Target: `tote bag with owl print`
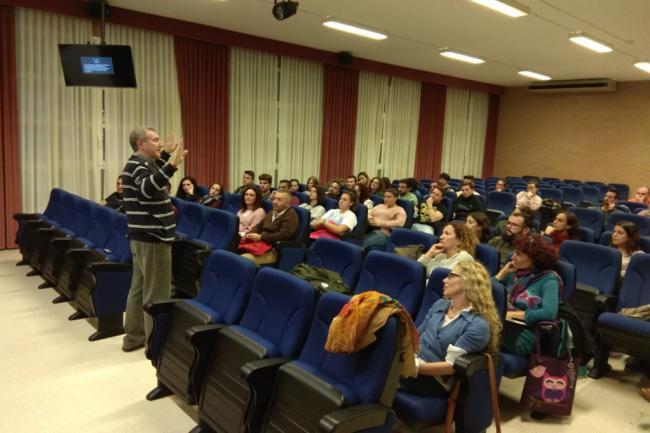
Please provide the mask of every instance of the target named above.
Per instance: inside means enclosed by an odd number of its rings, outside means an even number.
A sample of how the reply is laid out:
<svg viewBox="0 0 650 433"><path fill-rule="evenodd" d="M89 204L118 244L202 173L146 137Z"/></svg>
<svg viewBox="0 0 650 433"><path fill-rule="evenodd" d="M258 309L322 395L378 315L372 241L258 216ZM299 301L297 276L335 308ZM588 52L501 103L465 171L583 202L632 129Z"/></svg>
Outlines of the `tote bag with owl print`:
<svg viewBox="0 0 650 433"><path fill-rule="evenodd" d="M567 343L570 338L567 334L565 327L559 326L557 322L541 322L537 324L535 352L529 356L529 367L520 402L523 408L530 411L566 416L571 414L577 381L577 373L579 366L579 359L573 357ZM564 353L556 357L542 354L540 347L540 326L550 326L561 335L560 351Z"/></svg>

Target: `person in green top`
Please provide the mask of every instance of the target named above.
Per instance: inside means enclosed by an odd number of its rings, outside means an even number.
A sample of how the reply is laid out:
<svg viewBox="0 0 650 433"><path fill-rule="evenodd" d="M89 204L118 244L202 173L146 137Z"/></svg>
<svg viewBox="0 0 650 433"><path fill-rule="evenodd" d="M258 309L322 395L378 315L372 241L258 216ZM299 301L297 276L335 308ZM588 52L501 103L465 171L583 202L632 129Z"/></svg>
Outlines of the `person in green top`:
<svg viewBox="0 0 650 433"><path fill-rule="evenodd" d="M533 351L535 344L535 326L540 321L552 321L557 320L558 309L563 289L562 280L553 269L557 260L557 253L539 234L519 237L515 242L515 249L511 259L497 274L494 279L504 285L508 293L508 304L507 321L503 338L503 346L506 351L523 355L527 355Z"/></svg>

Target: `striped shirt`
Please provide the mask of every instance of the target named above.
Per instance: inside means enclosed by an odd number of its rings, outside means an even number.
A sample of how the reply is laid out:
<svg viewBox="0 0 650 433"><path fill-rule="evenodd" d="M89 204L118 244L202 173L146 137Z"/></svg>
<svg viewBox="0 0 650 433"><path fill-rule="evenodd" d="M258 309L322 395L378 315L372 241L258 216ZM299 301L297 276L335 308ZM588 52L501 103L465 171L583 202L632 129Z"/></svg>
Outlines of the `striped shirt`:
<svg viewBox="0 0 650 433"><path fill-rule="evenodd" d="M166 162L170 155L163 152L162 159L155 161L137 153L133 153L123 169L123 192L124 202L128 223L128 239L149 242L172 242L175 237L175 219L171 201L165 188L176 168Z"/></svg>

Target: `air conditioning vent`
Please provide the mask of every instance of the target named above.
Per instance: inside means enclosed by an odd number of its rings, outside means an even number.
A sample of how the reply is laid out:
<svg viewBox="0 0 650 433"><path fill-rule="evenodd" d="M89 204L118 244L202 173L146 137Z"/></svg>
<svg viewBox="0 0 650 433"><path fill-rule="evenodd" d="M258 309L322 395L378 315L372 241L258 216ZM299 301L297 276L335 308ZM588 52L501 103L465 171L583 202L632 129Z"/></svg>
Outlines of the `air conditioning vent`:
<svg viewBox="0 0 650 433"><path fill-rule="evenodd" d="M560 93L583 92L608 92L615 91L617 87L617 82L613 80L604 78L598 78L596 79L564 80L556 80L534 83L529 86L529 91L540 93Z"/></svg>

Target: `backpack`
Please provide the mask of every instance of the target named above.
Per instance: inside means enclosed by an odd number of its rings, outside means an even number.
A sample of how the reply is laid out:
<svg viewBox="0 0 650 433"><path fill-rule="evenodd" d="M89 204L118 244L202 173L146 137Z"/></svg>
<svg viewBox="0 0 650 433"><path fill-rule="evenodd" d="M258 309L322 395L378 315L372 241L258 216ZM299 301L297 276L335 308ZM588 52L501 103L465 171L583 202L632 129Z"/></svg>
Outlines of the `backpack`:
<svg viewBox="0 0 650 433"><path fill-rule="evenodd" d="M572 349L575 356L581 359L581 364L586 365L595 355L596 344L592 335L585 323L581 320L579 315L575 308L570 304L561 301L558 311L558 319L564 322L569 328L573 345Z"/></svg>
<svg viewBox="0 0 650 433"><path fill-rule="evenodd" d="M291 274L309 282L315 290L321 293L328 292L335 292L347 294L351 294L351 289L344 283L341 277L337 272L303 263L300 263L292 269Z"/></svg>

